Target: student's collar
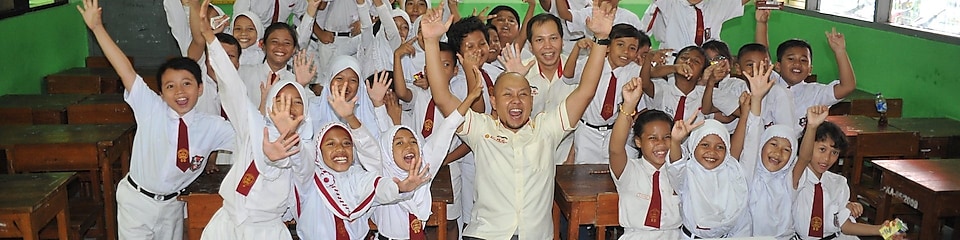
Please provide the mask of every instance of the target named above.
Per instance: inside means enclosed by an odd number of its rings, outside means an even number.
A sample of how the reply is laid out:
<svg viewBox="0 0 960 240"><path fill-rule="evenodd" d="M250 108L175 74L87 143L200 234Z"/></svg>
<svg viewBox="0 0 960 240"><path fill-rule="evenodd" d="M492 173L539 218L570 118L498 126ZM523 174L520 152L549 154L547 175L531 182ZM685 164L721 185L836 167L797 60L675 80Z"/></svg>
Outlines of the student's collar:
<svg viewBox="0 0 960 240"><path fill-rule="evenodd" d="M196 112L196 105L195 107L184 114L182 116L177 113L174 109L167 106L167 116L173 119L179 119L181 118L188 122L188 119L192 119L196 114L193 112Z"/></svg>

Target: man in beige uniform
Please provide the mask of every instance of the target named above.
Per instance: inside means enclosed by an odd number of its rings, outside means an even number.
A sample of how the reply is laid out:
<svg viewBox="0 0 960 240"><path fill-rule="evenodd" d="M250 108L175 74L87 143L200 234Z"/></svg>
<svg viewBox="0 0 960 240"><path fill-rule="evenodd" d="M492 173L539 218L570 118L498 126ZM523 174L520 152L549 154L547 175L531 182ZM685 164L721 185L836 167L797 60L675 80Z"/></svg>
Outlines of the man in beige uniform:
<svg viewBox="0 0 960 240"><path fill-rule="evenodd" d="M470 111L456 111L465 116L465 121L458 129L458 135L476 154L477 199L472 218L464 231L464 239L553 239L551 205L554 187L555 167L552 156L563 135L573 130L596 91L609 41L608 37L616 9L604 3L596 11L588 27L598 36L598 43L592 47L587 67L579 86L561 104L536 115L531 121L530 115L533 103L530 85L524 77L525 72L508 72L501 75L495 83L491 102L499 117ZM427 74L435 101L443 114L450 115L460 103L449 91L445 83L437 77L441 74L438 43L441 36L447 29L451 22L441 22L440 11L431 9L421 20L421 30L425 40ZM521 65L519 59L508 59L507 65ZM467 74L478 74L476 70L467 70Z"/></svg>

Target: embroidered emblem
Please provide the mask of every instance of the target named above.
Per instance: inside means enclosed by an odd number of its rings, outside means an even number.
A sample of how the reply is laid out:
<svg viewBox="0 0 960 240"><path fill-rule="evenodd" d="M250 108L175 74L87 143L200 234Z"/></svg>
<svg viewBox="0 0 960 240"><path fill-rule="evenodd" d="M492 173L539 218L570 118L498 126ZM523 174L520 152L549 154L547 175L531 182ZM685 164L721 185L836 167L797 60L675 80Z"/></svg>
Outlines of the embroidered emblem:
<svg viewBox="0 0 960 240"><path fill-rule="evenodd" d="M423 128L425 129L432 130L434 123L435 122L431 119L427 119L424 123Z"/></svg>
<svg viewBox="0 0 960 240"><path fill-rule="evenodd" d="M654 223L658 223L660 218L660 210L658 209L650 209L649 212L650 221Z"/></svg>
<svg viewBox="0 0 960 240"><path fill-rule="evenodd" d="M810 221L811 226L815 231L819 231L823 225L823 219L819 217L812 217Z"/></svg>
<svg viewBox="0 0 960 240"><path fill-rule="evenodd" d="M497 136L492 138L499 143L501 143L505 144L509 142L508 138L504 136Z"/></svg>
<svg viewBox="0 0 960 240"><path fill-rule="evenodd" d="M179 162L184 163L188 162L189 154L189 150L188 150L185 148L179 148L177 152L177 157Z"/></svg>
<svg viewBox="0 0 960 240"><path fill-rule="evenodd" d="M201 168L204 158L203 156L197 155L195 156L193 156L190 163L191 163L191 165L190 169L193 171L195 171Z"/></svg>
<svg viewBox="0 0 960 240"><path fill-rule="evenodd" d="M531 86L531 96L537 96L539 94L539 90L538 87L534 86Z"/></svg>

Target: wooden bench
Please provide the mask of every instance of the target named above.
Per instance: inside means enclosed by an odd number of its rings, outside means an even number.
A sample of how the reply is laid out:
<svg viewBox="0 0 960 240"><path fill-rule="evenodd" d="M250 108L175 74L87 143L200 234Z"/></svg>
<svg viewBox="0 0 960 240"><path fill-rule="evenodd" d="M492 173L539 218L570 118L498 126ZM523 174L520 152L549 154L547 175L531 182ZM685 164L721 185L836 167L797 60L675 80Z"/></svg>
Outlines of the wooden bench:
<svg viewBox="0 0 960 240"><path fill-rule="evenodd" d="M63 124L67 123L67 107L81 101L89 95L73 94L48 94L30 95L12 94L8 95L0 96L0 117L0 125L18 124L21 125L44 124Z"/></svg>
<svg viewBox="0 0 960 240"><path fill-rule="evenodd" d="M67 108L68 124L103 124L126 123L135 123L133 112L131 108L123 99L123 94L102 94L100 95L92 95L81 101L71 105Z"/></svg>

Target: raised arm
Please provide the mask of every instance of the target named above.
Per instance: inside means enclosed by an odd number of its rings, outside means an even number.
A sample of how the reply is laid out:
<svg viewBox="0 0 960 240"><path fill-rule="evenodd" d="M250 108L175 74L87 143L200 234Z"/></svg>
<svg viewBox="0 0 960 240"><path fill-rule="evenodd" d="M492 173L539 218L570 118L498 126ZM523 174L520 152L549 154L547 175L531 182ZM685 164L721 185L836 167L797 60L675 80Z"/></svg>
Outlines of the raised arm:
<svg viewBox="0 0 960 240"><path fill-rule="evenodd" d="M421 16L421 23L420 30L423 36L426 63L425 66L426 73L430 86L430 90L437 107L444 113L452 113L462 102L453 95L449 88L449 82L445 80L442 74L439 45L439 39L447 30L452 23L452 18L445 21L442 18L442 6L437 8L428 9L426 14ZM463 111L458 114L464 115L467 111Z"/></svg>
<svg viewBox="0 0 960 240"><path fill-rule="evenodd" d="M692 130L702 125L705 121L701 120L696 123L693 122L696 120L696 113L691 113L691 116L684 119L678 120L675 122L674 126L671 131L671 144L669 152L669 162L673 163L681 159L683 154L682 145L684 141L689 135Z"/></svg>
<svg viewBox="0 0 960 240"><path fill-rule="evenodd" d="M608 47L607 45L594 44L591 48L590 55L584 68L580 83L566 98L565 103L569 122L573 127L579 121L587 107L596 93L603 67ZM612 28L616 12L616 7L605 1L594 0L593 16L587 19L587 24L590 30L595 33L596 39L607 39Z"/></svg>
<svg viewBox="0 0 960 240"><path fill-rule="evenodd" d="M520 47L518 48L522 50L527 41L526 34L529 29L526 28L526 26L529 21L534 15L536 7L537 0L523 0L528 6L522 23L519 27L520 30L518 35L514 39L514 44Z"/></svg>
<svg viewBox="0 0 960 240"><path fill-rule="evenodd" d="M544 12L548 12L549 11L551 6L552 6L552 0L538 0L540 4L541 8Z"/></svg>
<svg viewBox="0 0 960 240"><path fill-rule="evenodd" d="M199 14L199 1L192 1L192 5L188 6L188 16L189 21L188 24L192 39L190 43L186 52L188 58L198 61L203 54L205 47L205 41L203 37L200 32L201 30L202 24L206 22L200 19Z"/></svg>
<svg viewBox="0 0 960 240"><path fill-rule="evenodd" d="M591 40L584 38L585 39L578 40L571 51L563 67L563 73L562 73L566 83L571 84L579 82L580 79L575 79L574 77L576 72L580 53L584 48L589 48L592 44ZM569 79L569 81L566 80Z"/></svg>
<svg viewBox="0 0 960 240"><path fill-rule="evenodd" d="M751 93L743 92L739 98L739 109L741 117L731 137L731 142L730 151L731 155L739 160L743 161L743 156L742 154L745 147L745 138L748 119L750 119L749 112L752 104ZM759 103L755 105L760 105Z"/></svg>
<svg viewBox="0 0 960 240"><path fill-rule="evenodd" d="M609 149L609 166L615 178L619 179L626 165L629 158L624 147L627 143L630 130L636 118L636 108L643 95L642 88L642 79L635 77L630 81L623 85L622 92L623 102L620 108L620 112L614 124L612 134L610 138Z"/></svg>
<svg viewBox="0 0 960 240"><path fill-rule="evenodd" d="M400 35L398 26L396 24L393 20L392 9L389 4L385 4L383 0L374 0L373 3L378 16L381 20L381 28L386 37L391 48L395 48L399 47L403 43L403 39Z"/></svg>
<svg viewBox="0 0 960 240"><path fill-rule="evenodd" d="M815 105L807 109L806 114L808 122L804 131L803 138L800 144L799 155L798 160L793 169L793 187L795 191L798 187L800 178L804 170L811 161L813 156L815 136L817 127L824 122L829 112L829 107L822 105Z"/></svg>
<svg viewBox="0 0 960 240"><path fill-rule="evenodd" d="M559 18L566 21L571 22L573 21L573 17L571 11L570 13L569 5L567 1L561 1L556 1L557 9L557 14ZM547 11L546 8L545 11Z"/></svg>
<svg viewBox="0 0 960 240"><path fill-rule="evenodd" d="M768 22L771 11L769 10L764 10L758 9L755 16L756 22L755 38L755 42L760 44L766 47L769 47L768 28Z"/></svg>
<svg viewBox="0 0 960 240"><path fill-rule="evenodd" d="M117 45L105 29L102 23L101 17L102 9L99 5L97 0L83 0L82 7L78 4L77 8L82 16L84 21L95 37L102 51L110 63L121 79L125 89L131 89L134 83L137 78L137 74L132 65L123 52Z"/></svg>
<svg viewBox="0 0 960 240"><path fill-rule="evenodd" d="M484 64L484 59L483 54L479 48L474 51L461 53L457 55L464 70L467 86L476 86L480 84L483 78L478 69ZM485 106L482 98L481 98L470 101L463 100L468 103L471 109L479 113L483 113L485 109ZM451 112L441 112L448 117Z"/></svg>
<svg viewBox="0 0 960 240"><path fill-rule="evenodd" d="M642 67L640 73L640 77L642 81L642 89L645 94L650 97L655 97L655 88L653 83L651 79L651 74L653 66L651 60L645 59L642 64Z"/></svg>
<svg viewBox="0 0 960 240"><path fill-rule="evenodd" d="M856 89L856 79L852 65L847 53L845 43L845 38L843 34L838 32L833 27L832 32L826 33L829 45L834 52L838 67L839 77L840 83L834 86L834 95L836 99L841 99L846 97Z"/></svg>
<svg viewBox="0 0 960 240"><path fill-rule="evenodd" d="M402 60L404 56L411 56L416 52L413 46L413 42L417 39L412 38L402 44L395 50L394 55L393 77L394 81L394 92L397 98L405 102L409 102L412 101L412 92L407 87L403 70Z"/></svg>
<svg viewBox="0 0 960 240"><path fill-rule="evenodd" d="M726 76L730 68L727 60L723 60L718 63L711 65L705 69L702 75L702 78L706 78L707 82L701 101L701 112L704 114L709 114L721 111L713 105L713 96L715 88L714 86Z"/></svg>

